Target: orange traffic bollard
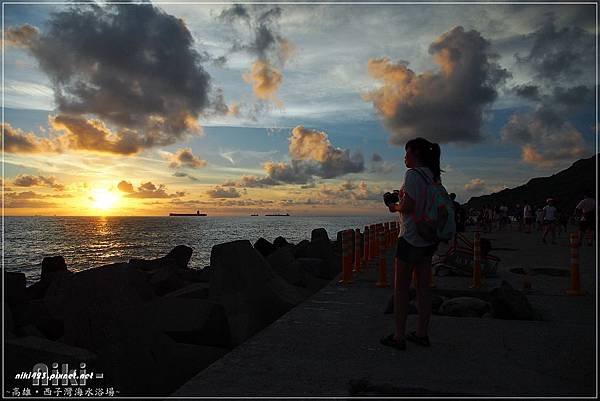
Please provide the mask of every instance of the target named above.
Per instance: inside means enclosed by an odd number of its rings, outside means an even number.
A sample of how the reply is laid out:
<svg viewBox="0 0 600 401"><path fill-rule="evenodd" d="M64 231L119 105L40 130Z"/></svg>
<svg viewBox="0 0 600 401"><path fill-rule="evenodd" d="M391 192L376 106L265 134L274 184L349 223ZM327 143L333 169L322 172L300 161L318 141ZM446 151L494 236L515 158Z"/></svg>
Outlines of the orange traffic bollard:
<svg viewBox="0 0 600 401"><path fill-rule="evenodd" d="M571 233L570 238L571 267L571 287L566 294L576 296L585 294L585 291L581 287L580 278L579 263L580 265L579 255L580 239L577 233Z"/></svg>
<svg viewBox="0 0 600 401"><path fill-rule="evenodd" d="M354 230L355 235L354 244L354 267L353 272L357 273L361 271L361 249L362 251L361 242L361 237L360 228L359 230L358 228Z"/></svg>
<svg viewBox="0 0 600 401"><path fill-rule="evenodd" d="M388 287L387 278L386 262L385 239L385 234L384 230L383 225L378 225L379 242L379 279L375 286L382 288Z"/></svg>
<svg viewBox="0 0 600 401"><path fill-rule="evenodd" d="M365 225L364 229L363 240L363 246L362 261L361 261L363 270L364 269L366 269L369 258L369 227Z"/></svg>
<svg viewBox="0 0 600 401"><path fill-rule="evenodd" d="M345 284L352 284L352 256L351 252L352 240L352 236L354 232L351 230L344 230L342 233L342 278L338 283Z"/></svg>
<svg viewBox="0 0 600 401"><path fill-rule="evenodd" d="M480 233L476 231L474 241L473 268L473 272L472 283L470 288L482 288L481 265L481 258L480 237Z"/></svg>

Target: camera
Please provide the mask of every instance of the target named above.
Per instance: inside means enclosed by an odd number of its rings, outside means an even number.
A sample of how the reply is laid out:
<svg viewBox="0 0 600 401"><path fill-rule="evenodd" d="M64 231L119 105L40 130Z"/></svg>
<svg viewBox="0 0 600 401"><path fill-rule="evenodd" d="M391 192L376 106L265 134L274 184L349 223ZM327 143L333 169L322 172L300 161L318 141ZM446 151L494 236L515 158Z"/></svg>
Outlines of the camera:
<svg viewBox="0 0 600 401"><path fill-rule="evenodd" d="M386 206L400 202L399 201L399 191L397 190L392 191L394 192L387 192L383 195L383 199Z"/></svg>

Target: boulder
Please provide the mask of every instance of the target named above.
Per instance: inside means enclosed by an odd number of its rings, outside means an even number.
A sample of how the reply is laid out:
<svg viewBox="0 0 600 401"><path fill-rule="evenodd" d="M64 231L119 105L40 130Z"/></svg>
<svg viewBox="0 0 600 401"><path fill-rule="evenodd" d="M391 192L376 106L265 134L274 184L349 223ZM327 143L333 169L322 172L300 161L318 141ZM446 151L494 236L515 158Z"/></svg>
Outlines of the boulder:
<svg viewBox="0 0 600 401"><path fill-rule="evenodd" d="M291 250L287 247L277 249L267 257L267 260L272 269L289 283L295 286L307 288L307 283L306 274L301 265L294 257Z"/></svg>
<svg viewBox="0 0 600 401"><path fill-rule="evenodd" d="M173 259L176 261L176 265L180 268L187 268L189 262L193 253L193 249L187 246L183 245L178 245L170 251L164 258L169 259Z"/></svg>
<svg viewBox="0 0 600 401"><path fill-rule="evenodd" d="M132 268L136 269L142 272L147 281L153 288L156 295L160 296L179 289L185 286L187 281L184 277L195 279L198 274L189 271L193 270L186 267L180 267L176 259L164 257L150 260L140 259L130 259L129 264Z"/></svg>
<svg viewBox="0 0 600 401"><path fill-rule="evenodd" d="M174 259L164 259L162 266L151 270L146 270L145 274L147 275L146 279L153 288L156 295L160 296L179 289L185 286L185 282L179 274L179 270L184 270L178 267Z"/></svg>
<svg viewBox="0 0 600 401"><path fill-rule="evenodd" d="M31 372L36 364L44 363L48 369L48 373L51 373L52 363L57 361L61 366L62 371L62 364L67 364L69 370L74 369L79 369L81 363L85 363L88 372L92 371L98 371L93 368L96 355L84 349L70 346L60 342L51 341L41 337L35 336L29 336L17 338L5 339L4 346L4 366L5 382L6 388L21 387L25 384L23 380L15 380L14 378L17 373L24 372ZM31 384L31 380L27 383Z"/></svg>
<svg viewBox="0 0 600 401"><path fill-rule="evenodd" d="M295 287L289 284L272 270L268 263L259 252L255 250L247 240L240 240L213 246L211 256L210 300L222 304L226 310L232 337L233 344L239 344L252 335L266 326L304 299Z"/></svg>
<svg viewBox="0 0 600 401"><path fill-rule="evenodd" d="M205 300L176 297L164 297L148 303L124 309L119 312L119 329L129 332L134 331L156 331L164 333L177 342L192 344L225 347L230 347L230 333L226 314L222 305Z"/></svg>
<svg viewBox="0 0 600 401"><path fill-rule="evenodd" d="M26 303L17 304L12 306L13 320L15 327L19 328L27 326L33 326L43 334L47 338L51 340L56 340L63 336L64 332L64 326L62 321L51 316L50 312L43 300L33 300Z"/></svg>
<svg viewBox="0 0 600 401"><path fill-rule="evenodd" d="M331 273L329 268L323 259L317 258L299 258L295 260L300 264L300 268L312 276L326 280L330 280Z"/></svg>
<svg viewBox="0 0 600 401"><path fill-rule="evenodd" d="M113 387L119 390L119 396L129 396L142 397L167 395L174 390L173 376L177 370L177 366L173 362L172 356L177 344L165 334L155 331L141 331L131 329L118 339L105 344L98 352L97 366L96 371L104 373L103 387Z"/></svg>
<svg viewBox="0 0 600 401"><path fill-rule="evenodd" d="M330 280L337 276L341 271L341 257L337 257L332 248L328 240L321 238L313 241L307 246L304 257L311 258L317 258L321 259L325 262L326 270L326 274L325 278Z"/></svg>
<svg viewBox="0 0 600 401"><path fill-rule="evenodd" d="M189 268L181 269L181 268L177 270L177 275L185 281L196 283L208 283L210 279L210 265L202 269L197 269Z"/></svg>
<svg viewBox="0 0 600 401"><path fill-rule="evenodd" d="M228 349L177 343L163 333L152 333L138 337L132 332L130 337L122 341L107 345L99 354L97 363L99 371L105 372L104 386L110 385L120 390L119 396L125 396L146 397L167 396L172 393L194 375L227 353Z"/></svg>
<svg viewBox="0 0 600 401"><path fill-rule="evenodd" d="M275 248L279 248L292 245L284 238L285 237L279 236L273 241L273 245Z"/></svg>
<svg viewBox="0 0 600 401"><path fill-rule="evenodd" d="M186 286L178 290L169 293L164 297L192 298L195 299L208 299L210 290L208 283L194 283Z"/></svg>
<svg viewBox="0 0 600 401"><path fill-rule="evenodd" d="M8 303L3 303L4 315L4 330L7 332L14 333L15 328L13 316L11 308Z"/></svg>
<svg viewBox="0 0 600 401"><path fill-rule="evenodd" d="M39 337L46 338L43 334L36 326L32 325L25 325L27 326L20 327L18 330L18 336L23 337L28 336Z"/></svg>
<svg viewBox="0 0 600 401"><path fill-rule="evenodd" d="M300 258L306 256L305 254L306 250L310 244L310 241L306 240L302 240L297 244L294 247L292 251L294 255L295 258Z"/></svg>
<svg viewBox="0 0 600 401"><path fill-rule="evenodd" d="M329 239L327 231L323 228L316 228L318 229L313 229L311 233L311 241L313 241L318 238L323 238L329 241Z"/></svg>
<svg viewBox="0 0 600 401"><path fill-rule="evenodd" d="M254 249L255 249L264 257L266 257L276 250L276 247L267 240L262 237L258 239L254 245Z"/></svg>
<svg viewBox="0 0 600 401"><path fill-rule="evenodd" d="M503 280L500 286L490 291L490 301L491 303L493 316L500 319L523 320L534 320L538 317L530 304L526 296L520 291L516 290L507 282Z"/></svg>
<svg viewBox="0 0 600 401"><path fill-rule="evenodd" d="M95 351L111 341L111 330L120 310L142 304L156 298L154 290L142 272L127 263L117 263L84 270L70 276L65 276L51 283L44 300L51 316L64 322L64 341L68 344L85 348Z"/></svg>
<svg viewBox="0 0 600 401"><path fill-rule="evenodd" d="M24 273L20 272L4 272L3 276L4 284L4 299L7 303L12 304L23 302L27 299L26 290L26 278Z"/></svg>
<svg viewBox="0 0 600 401"><path fill-rule="evenodd" d="M45 279L49 273L63 272L67 271L67 267L64 257L60 256L45 257L43 258L41 268L41 280Z"/></svg>
<svg viewBox="0 0 600 401"><path fill-rule="evenodd" d="M443 302L443 303L439 308L439 314L448 316L461 317L480 317L490 310L489 304L481 299L473 297L458 297L456 298L452 298Z"/></svg>
<svg viewBox="0 0 600 401"><path fill-rule="evenodd" d="M49 272L38 281L26 288L25 291L27 300L38 300L44 298L46 292L50 286L54 281L62 279L64 277L74 274L72 271L67 270L65 271Z"/></svg>

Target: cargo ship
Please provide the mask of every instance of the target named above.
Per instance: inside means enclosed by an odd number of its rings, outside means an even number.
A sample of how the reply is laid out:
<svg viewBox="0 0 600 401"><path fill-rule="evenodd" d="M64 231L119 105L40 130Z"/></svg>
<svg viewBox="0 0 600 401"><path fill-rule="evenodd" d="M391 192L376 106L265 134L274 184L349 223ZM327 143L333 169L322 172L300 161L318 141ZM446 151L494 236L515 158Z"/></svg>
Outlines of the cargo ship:
<svg viewBox="0 0 600 401"><path fill-rule="evenodd" d="M196 213L169 213L169 216L207 216L207 214L205 213L200 213L200 212L198 209Z"/></svg>
<svg viewBox="0 0 600 401"><path fill-rule="evenodd" d="M265 214L265 216L290 216L289 213L284 213L286 214Z"/></svg>

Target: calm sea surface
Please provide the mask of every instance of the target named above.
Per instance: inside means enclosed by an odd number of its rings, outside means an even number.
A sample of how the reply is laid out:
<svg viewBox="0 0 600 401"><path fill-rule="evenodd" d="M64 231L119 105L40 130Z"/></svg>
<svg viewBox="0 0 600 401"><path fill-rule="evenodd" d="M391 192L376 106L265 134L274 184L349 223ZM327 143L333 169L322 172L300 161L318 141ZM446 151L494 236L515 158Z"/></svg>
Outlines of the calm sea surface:
<svg viewBox="0 0 600 401"><path fill-rule="evenodd" d="M126 261L133 257L144 258L154 258L162 256L175 246L181 244L187 245L195 249L189 267L202 268L210 264L210 254L212 245L245 238L253 243L261 236L272 242L279 235L294 243L310 238L312 229L322 227L326 229L330 237L334 239L338 231L351 228L362 228L366 225L393 220L393 215L383 216L333 217L180 217L5 217L4 236L4 266L7 271L24 271L29 283L39 278L41 262L44 256L63 255L70 269L79 270L115 262Z"/></svg>

